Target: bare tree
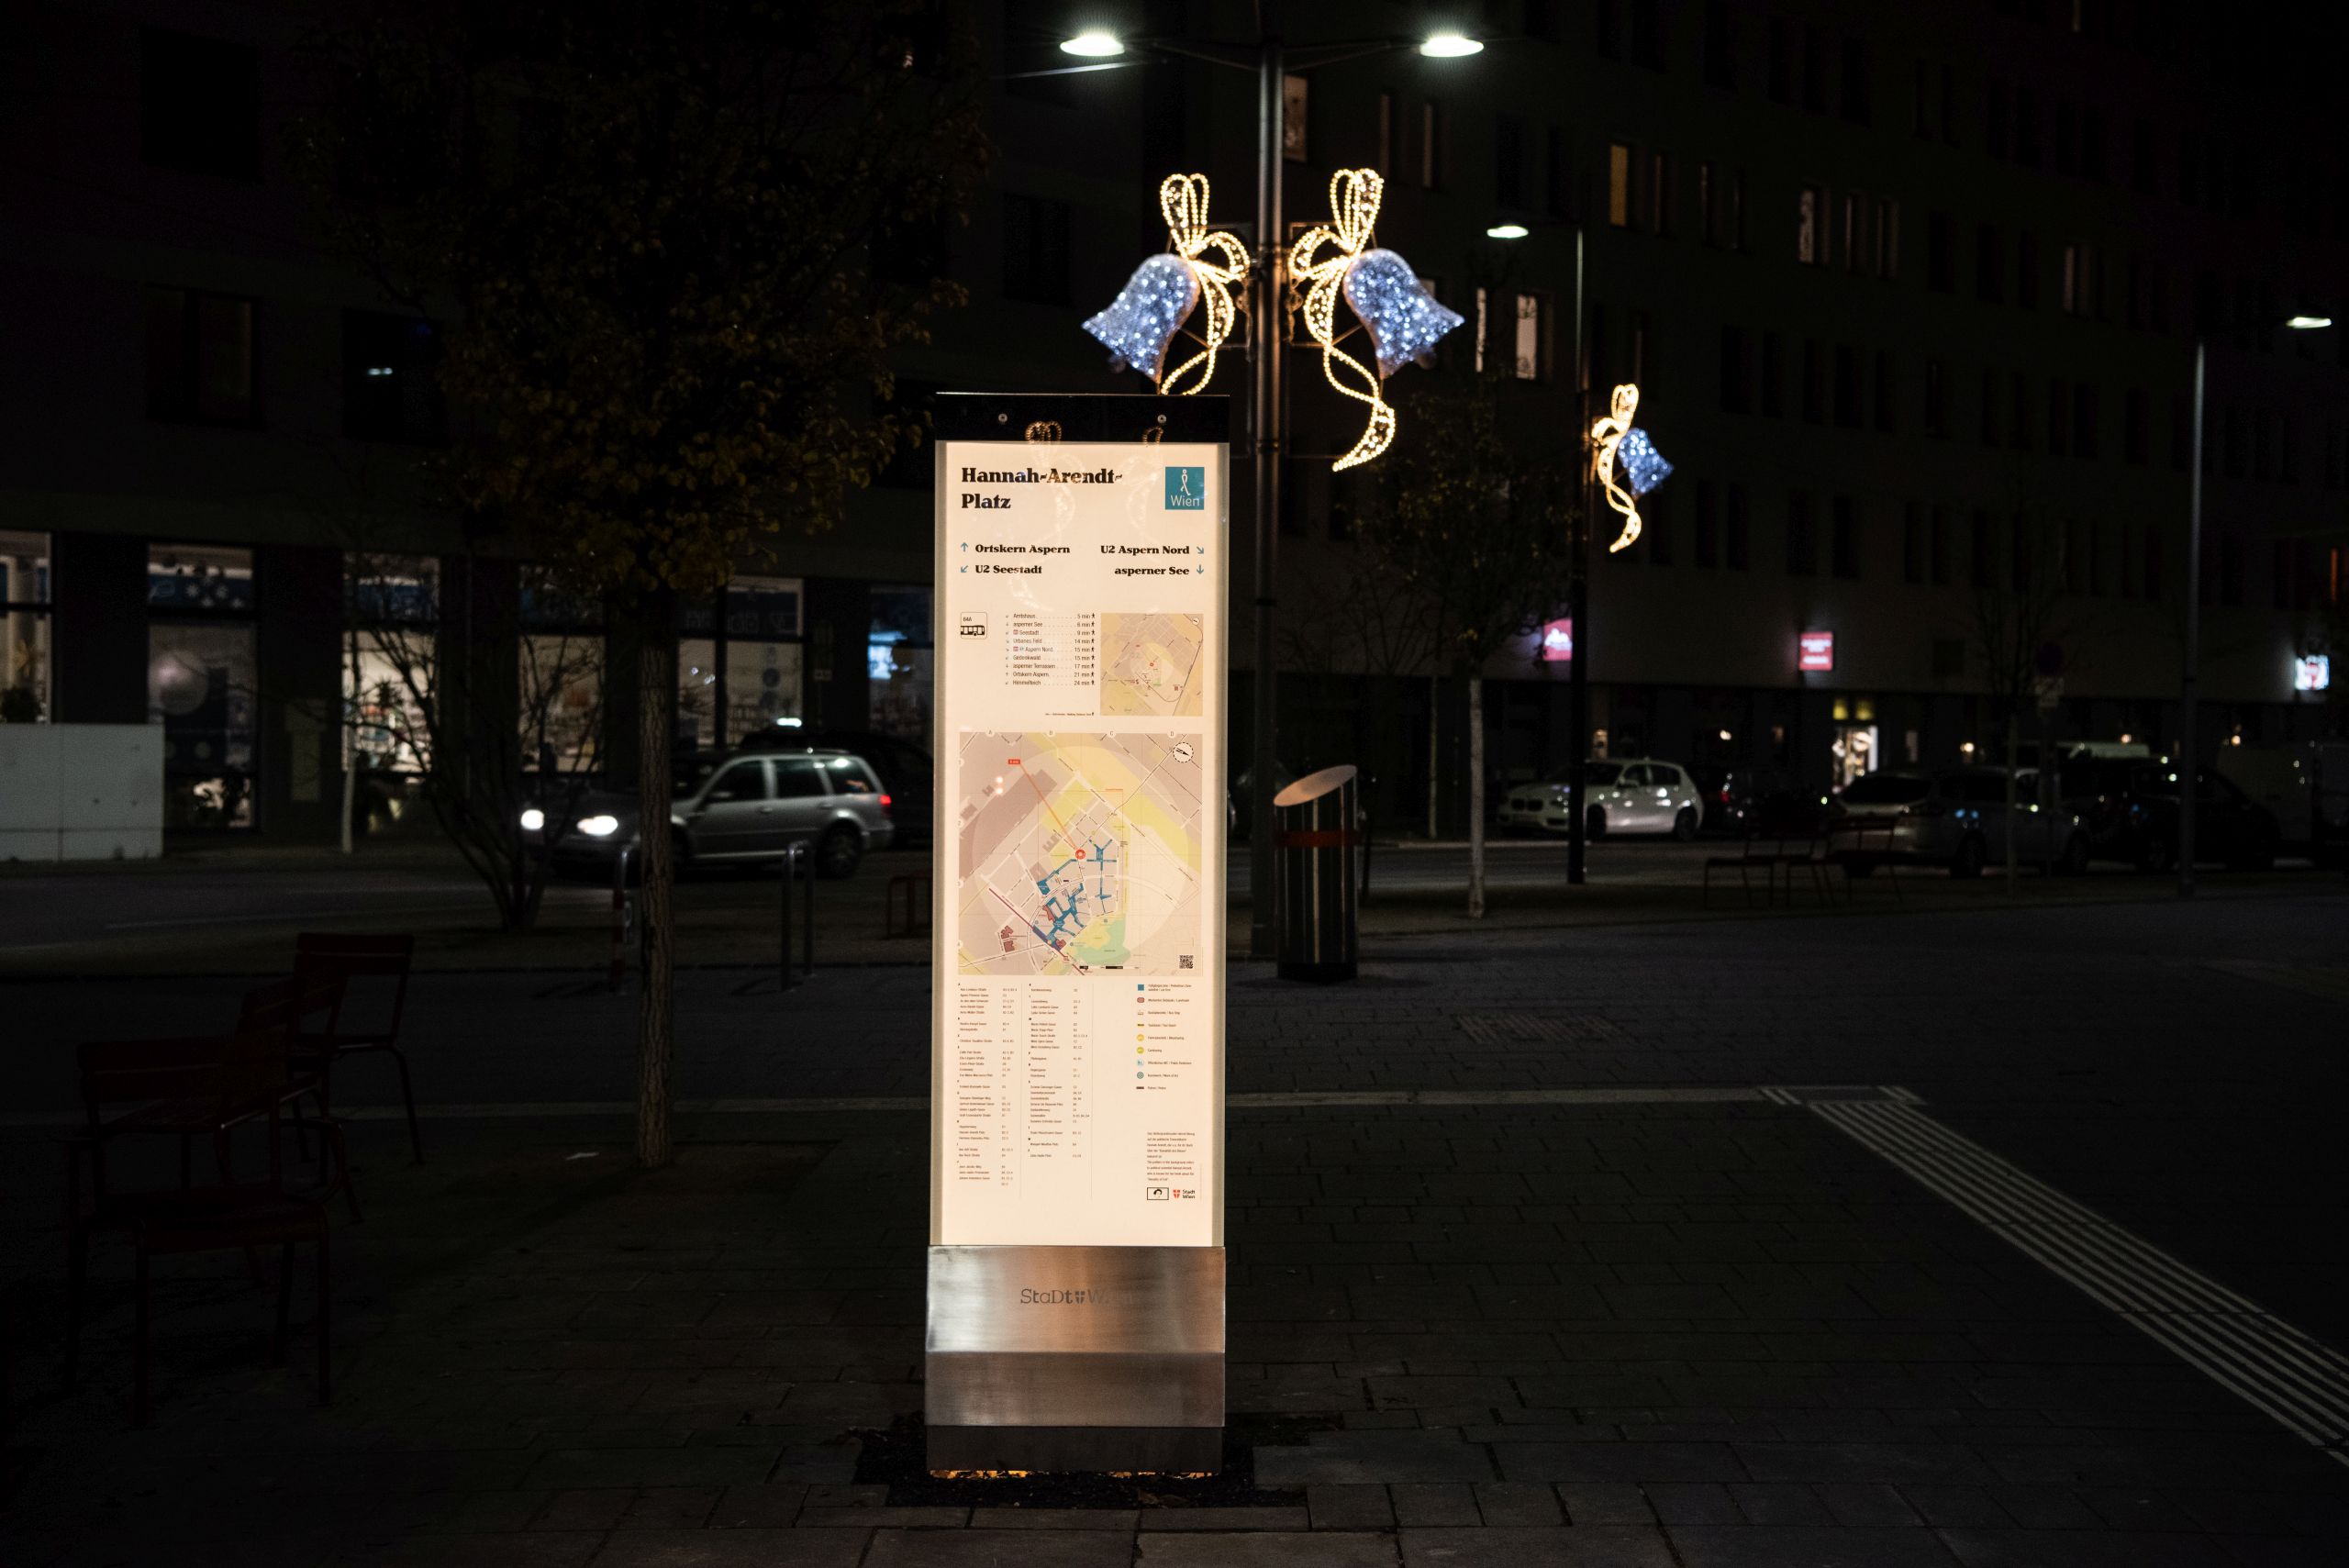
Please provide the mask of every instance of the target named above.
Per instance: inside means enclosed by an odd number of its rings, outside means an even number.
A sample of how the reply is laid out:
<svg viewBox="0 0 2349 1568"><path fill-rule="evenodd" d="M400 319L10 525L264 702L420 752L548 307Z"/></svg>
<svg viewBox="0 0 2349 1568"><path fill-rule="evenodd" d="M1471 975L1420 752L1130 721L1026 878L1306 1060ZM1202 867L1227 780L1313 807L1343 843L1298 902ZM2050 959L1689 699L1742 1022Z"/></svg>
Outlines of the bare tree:
<svg viewBox="0 0 2349 1568"><path fill-rule="evenodd" d="M2006 573L1976 587L1971 630L1975 651L1984 665L1987 691L2004 738L2005 820L2003 867L2010 896L2018 889L2018 814L2022 714L2027 706L2036 706L2044 683L2061 678L2070 631L2065 619L2066 569L2063 527L2020 507L2015 511ZM2051 776L2042 755L2042 780Z"/></svg>
<svg viewBox="0 0 2349 1568"><path fill-rule="evenodd" d="M1565 526L1575 506L1575 472L1531 441L1512 440L1503 431L1497 377L1477 374L1441 380L1419 395L1384 469L1382 514L1368 527L1372 546L1401 587L1425 599L1431 662L1441 673L1465 683L1469 713L1470 917L1485 914L1484 862L1483 672L1493 656L1545 617L1564 595L1571 568Z"/></svg>

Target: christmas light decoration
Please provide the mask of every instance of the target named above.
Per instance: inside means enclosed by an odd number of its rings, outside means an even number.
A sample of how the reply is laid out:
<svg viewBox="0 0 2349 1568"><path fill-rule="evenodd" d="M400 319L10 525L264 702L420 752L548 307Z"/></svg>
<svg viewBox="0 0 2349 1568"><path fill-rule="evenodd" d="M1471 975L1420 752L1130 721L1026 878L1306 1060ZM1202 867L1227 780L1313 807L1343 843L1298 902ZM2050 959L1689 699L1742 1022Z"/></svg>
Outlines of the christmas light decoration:
<svg viewBox="0 0 2349 1568"><path fill-rule="evenodd" d="M1230 335L1238 310L1231 290L1244 284L1249 263L1245 250L1234 234L1207 228L1210 184L1204 175L1175 174L1161 183L1159 202L1170 233L1171 251L1145 259L1109 306L1084 323L1085 330L1111 350L1113 363L1122 363L1152 378L1163 395L1190 395L1202 390L1211 380L1219 350ZM1194 309L1203 302L1207 310L1200 350L1170 370L1163 369L1168 349Z"/></svg>
<svg viewBox="0 0 2349 1568"><path fill-rule="evenodd" d="M1602 486L1608 504L1625 519L1620 534L1609 547L1610 554L1629 548L1641 535L1642 525L1635 502L1670 474L1673 466L1661 456L1645 432L1632 426L1640 395L1635 384L1618 384L1611 395L1609 415L1597 421L1591 428L1593 475ZM1619 462L1628 488L1617 477Z"/></svg>
<svg viewBox="0 0 2349 1568"><path fill-rule="evenodd" d="M1325 376L1336 391L1370 406L1369 422L1353 447L1331 465L1340 471L1375 459L1392 440L1397 417L1383 396L1383 378L1408 362L1424 362L1442 335L1462 324L1463 317L1435 302L1405 260L1391 250L1368 249L1383 195L1383 179L1371 169L1339 170L1330 183L1333 225L1315 226L1296 242L1289 258L1292 281L1305 289L1303 311L1308 332L1321 348ZM1340 349L1335 310L1341 295L1369 335L1376 365L1376 373Z"/></svg>

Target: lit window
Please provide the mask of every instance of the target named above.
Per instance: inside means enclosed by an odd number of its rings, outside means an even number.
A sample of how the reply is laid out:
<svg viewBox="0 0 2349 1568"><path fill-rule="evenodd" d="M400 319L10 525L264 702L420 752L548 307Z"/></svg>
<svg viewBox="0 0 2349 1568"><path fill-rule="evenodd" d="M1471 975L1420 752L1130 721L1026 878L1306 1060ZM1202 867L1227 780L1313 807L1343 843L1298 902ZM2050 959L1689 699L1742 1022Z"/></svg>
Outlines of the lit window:
<svg viewBox="0 0 2349 1568"><path fill-rule="evenodd" d="M1632 209L1632 150L1627 144L1610 144L1609 154L1609 221L1612 227L1626 228L1631 225Z"/></svg>
<svg viewBox="0 0 2349 1568"><path fill-rule="evenodd" d="M44 722L50 717L50 541L45 533L0 530L0 723Z"/></svg>

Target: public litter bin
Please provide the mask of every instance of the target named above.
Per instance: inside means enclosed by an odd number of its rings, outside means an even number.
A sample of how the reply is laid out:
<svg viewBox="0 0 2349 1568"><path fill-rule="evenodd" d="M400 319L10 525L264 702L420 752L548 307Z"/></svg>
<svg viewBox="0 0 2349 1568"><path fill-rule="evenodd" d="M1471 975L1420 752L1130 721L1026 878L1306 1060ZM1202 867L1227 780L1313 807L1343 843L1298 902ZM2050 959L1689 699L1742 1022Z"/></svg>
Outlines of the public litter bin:
<svg viewBox="0 0 2349 1568"><path fill-rule="evenodd" d="M1357 884L1353 874L1358 838L1356 767L1343 764L1315 772L1287 785L1274 797L1280 886L1277 973L1281 977L1328 983L1354 978L1358 958Z"/></svg>

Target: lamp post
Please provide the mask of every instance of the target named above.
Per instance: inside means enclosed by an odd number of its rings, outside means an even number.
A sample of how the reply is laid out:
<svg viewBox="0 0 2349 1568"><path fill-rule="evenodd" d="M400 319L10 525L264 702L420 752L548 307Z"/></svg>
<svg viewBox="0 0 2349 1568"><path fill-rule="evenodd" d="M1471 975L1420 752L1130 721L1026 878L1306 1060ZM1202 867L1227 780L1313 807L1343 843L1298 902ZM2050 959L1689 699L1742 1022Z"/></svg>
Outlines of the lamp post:
<svg viewBox="0 0 2349 1568"><path fill-rule="evenodd" d="M1575 446L1578 456L1577 503L1567 546L1575 562L1568 593L1567 613L1571 644L1568 672L1570 751L1568 776L1568 836L1567 881L1571 886L1586 883L1587 813L1586 805L1588 723L1588 593L1592 465L1588 457L1591 419L1584 342L1586 232L1579 221L1569 225L1574 241L1572 363L1575 381L1576 430ZM1531 231L1525 224L1510 221L1486 228L1486 237L1508 243L1527 238Z"/></svg>
<svg viewBox="0 0 2349 1568"><path fill-rule="evenodd" d="M2177 781L2179 788L2177 854L2178 893L2183 899L2194 897L2199 791L2197 711L2200 626L2200 595L2207 336L2199 329L2195 339L2192 381L2192 429L2188 549L2187 553L2186 631L2181 684ZM2279 324L2288 330L2324 330L2333 324L2329 317L2299 313Z"/></svg>
<svg viewBox="0 0 2349 1568"><path fill-rule="evenodd" d="M1194 43L1170 39L1135 39L1130 48L1145 55L1197 61L1257 74L1258 175L1252 302L1247 330L1252 373L1251 439L1253 449L1253 658L1250 825L1251 958L1264 960L1276 957L1277 924L1274 903L1278 879L1272 827L1277 738L1275 590L1277 524L1286 440L1280 328L1286 257L1283 179L1284 88L1286 72L1408 49L1433 59L1464 58L1483 51L1483 42L1458 32L1441 32L1415 41L1393 37L1348 40L1288 51L1275 28L1272 5L1259 4L1260 35L1253 44ZM1112 33L1094 28L1062 41L1063 53L1109 63L1069 68L1080 72L1111 68L1130 46Z"/></svg>

